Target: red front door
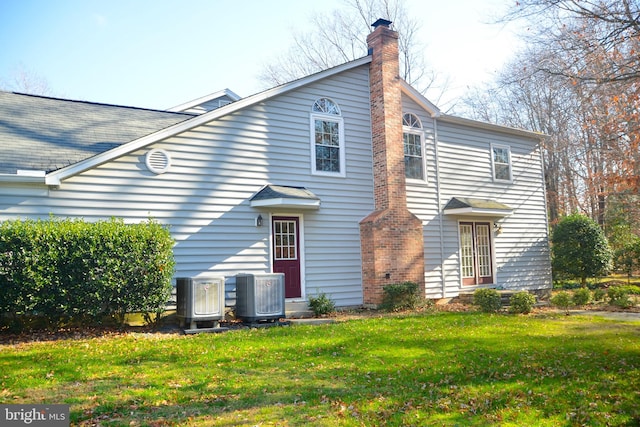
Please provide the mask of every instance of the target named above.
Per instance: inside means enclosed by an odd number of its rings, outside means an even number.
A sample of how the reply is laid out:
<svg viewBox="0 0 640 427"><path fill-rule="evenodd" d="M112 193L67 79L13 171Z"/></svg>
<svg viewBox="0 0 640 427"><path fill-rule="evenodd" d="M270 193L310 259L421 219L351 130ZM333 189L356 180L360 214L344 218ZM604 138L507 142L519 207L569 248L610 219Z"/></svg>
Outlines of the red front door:
<svg viewBox="0 0 640 427"><path fill-rule="evenodd" d="M273 241L273 271L276 273L284 273L285 277L285 298L297 298L302 297L300 268L299 217L278 217L274 216L272 219Z"/></svg>

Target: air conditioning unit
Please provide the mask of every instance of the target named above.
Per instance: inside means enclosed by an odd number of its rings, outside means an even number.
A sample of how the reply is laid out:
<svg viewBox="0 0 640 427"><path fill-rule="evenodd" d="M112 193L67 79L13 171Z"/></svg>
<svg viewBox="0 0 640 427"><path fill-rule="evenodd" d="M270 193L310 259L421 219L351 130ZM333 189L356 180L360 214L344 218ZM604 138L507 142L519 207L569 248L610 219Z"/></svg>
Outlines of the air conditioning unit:
<svg viewBox="0 0 640 427"><path fill-rule="evenodd" d="M284 277L283 273L265 274L240 274L236 275L236 306L235 313L237 318L245 321L252 322L268 320L275 320L285 317L285 300Z"/></svg>
<svg viewBox="0 0 640 427"><path fill-rule="evenodd" d="M198 321L214 321L217 327L217 321L224 319L225 311L225 278L221 276L210 276L206 277L176 278L177 306L177 316L180 321L181 328L188 323L191 330L196 330Z"/></svg>

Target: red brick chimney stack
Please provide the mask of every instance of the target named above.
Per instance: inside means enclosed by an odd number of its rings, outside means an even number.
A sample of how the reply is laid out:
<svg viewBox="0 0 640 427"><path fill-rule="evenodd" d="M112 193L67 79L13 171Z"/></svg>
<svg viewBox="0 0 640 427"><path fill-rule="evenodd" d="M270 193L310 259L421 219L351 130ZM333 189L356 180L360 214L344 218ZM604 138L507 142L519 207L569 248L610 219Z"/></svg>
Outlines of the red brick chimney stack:
<svg viewBox="0 0 640 427"><path fill-rule="evenodd" d="M404 159L403 144L394 142L402 142L402 131L399 65L398 42L398 33L390 29L391 22L383 19L379 19L373 24L374 30L367 38L367 42L372 59L370 67L370 85L371 97L374 168L376 168L376 177L374 184L375 206L376 210L383 210L395 206L399 207L406 206L406 192L404 178Z"/></svg>
<svg viewBox="0 0 640 427"><path fill-rule="evenodd" d="M375 211L360 222L364 305L377 305L382 302L384 285L409 281L418 283L424 296L424 246L422 222L407 209L402 128L401 90L399 68L398 34L390 28L391 21L380 19L373 24L374 30L367 38L369 53L372 57L370 65L370 87Z"/></svg>

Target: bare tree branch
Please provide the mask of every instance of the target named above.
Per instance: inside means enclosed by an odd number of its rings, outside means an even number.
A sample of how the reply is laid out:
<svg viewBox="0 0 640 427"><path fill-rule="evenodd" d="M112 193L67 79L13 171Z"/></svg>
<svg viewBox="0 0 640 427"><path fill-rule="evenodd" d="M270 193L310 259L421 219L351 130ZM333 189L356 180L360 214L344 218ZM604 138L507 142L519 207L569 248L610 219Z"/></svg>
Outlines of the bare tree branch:
<svg viewBox="0 0 640 427"><path fill-rule="evenodd" d="M435 73L428 70L423 57L424 47L418 42L419 21L408 15L401 0L343 0L346 7L329 13L317 14L310 19L310 31L293 33L292 46L281 56L263 67L259 79L267 85L278 85L367 55L366 37L371 32L371 25L378 17L392 21L395 29L399 34L399 44L401 68L401 77L422 92L437 87L443 87Z"/></svg>

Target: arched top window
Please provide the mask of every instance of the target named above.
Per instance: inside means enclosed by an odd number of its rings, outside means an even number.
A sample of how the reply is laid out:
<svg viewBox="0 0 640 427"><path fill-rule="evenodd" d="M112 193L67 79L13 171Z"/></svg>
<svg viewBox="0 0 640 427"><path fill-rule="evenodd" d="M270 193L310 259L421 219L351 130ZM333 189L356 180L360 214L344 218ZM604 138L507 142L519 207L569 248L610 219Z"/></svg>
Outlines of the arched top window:
<svg viewBox="0 0 640 427"><path fill-rule="evenodd" d="M417 181L426 181L426 168L423 144L423 134L421 122L415 114L409 113L405 113L402 118L403 124L403 138L405 169L405 174L406 178Z"/></svg>
<svg viewBox="0 0 640 427"><path fill-rule="evenodd" d="M320 98L315 101L311 110L315 113L327 114L339 116L342 115L338 106L335 102L328 98Z"/></svg>
<svg viewBox="0 0 640 427"><path fill-rule="evenodd" d="M403 116L403 126L407 126L408 127L417 129L421 129L422 127L421 123L417 116L411 113L405 113Z"/></svg>
<svg viewBox="0 0 640 427"><path fill-rule="evenodd" d="M313 104L311 114L311 140L312 174L345 177L345 149L343 123L343 119L341 115L340 109L336 103L330 99L322 97L316 100Z"/></svg>

